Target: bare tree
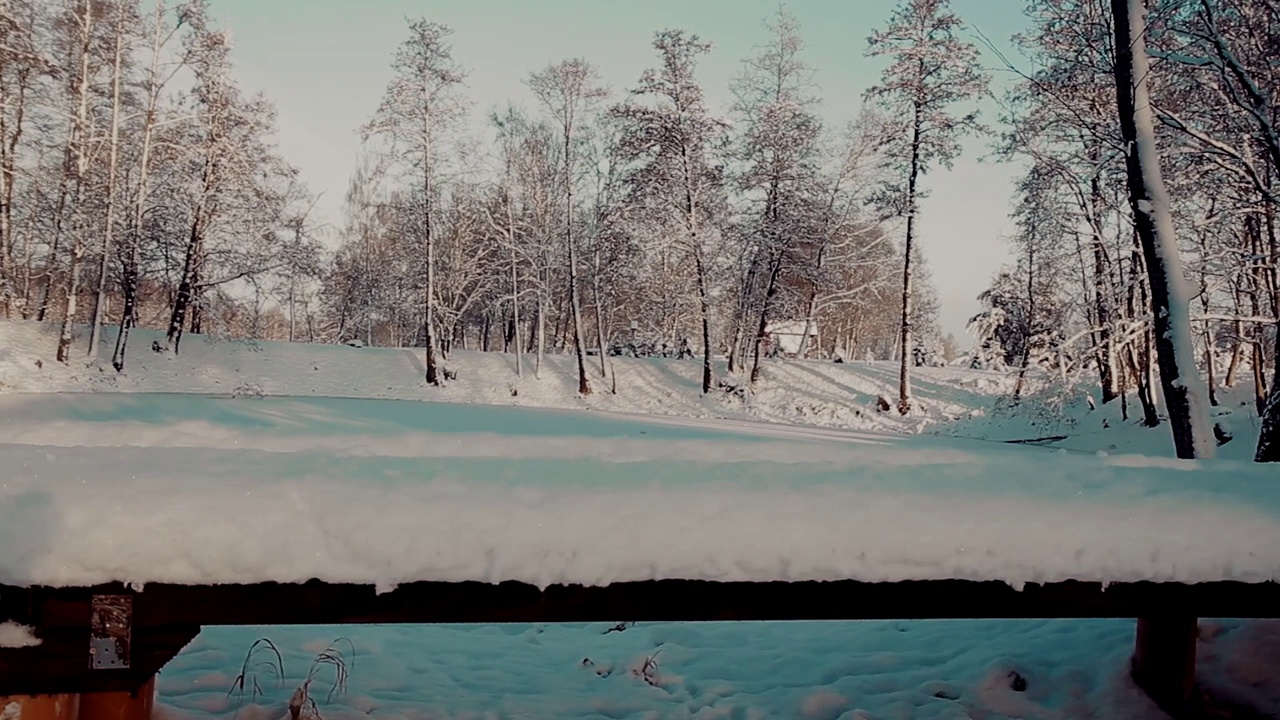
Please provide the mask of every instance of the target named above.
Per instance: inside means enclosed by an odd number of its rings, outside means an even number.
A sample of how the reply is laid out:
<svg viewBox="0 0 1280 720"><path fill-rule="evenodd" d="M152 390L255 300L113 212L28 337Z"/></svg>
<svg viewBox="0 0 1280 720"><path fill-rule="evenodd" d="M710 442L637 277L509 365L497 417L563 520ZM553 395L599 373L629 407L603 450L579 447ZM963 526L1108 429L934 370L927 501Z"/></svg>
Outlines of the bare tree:
<svg viewBox="0 0 1280 720"><path fill-rule="evenodd" d="M122 298L119 327L111 363L118 372L123 372L130 329L137 324L140 274L140 250L150 191L156 136L163 123L161 102L165 87L186 63L187 53L183 52L174 60L165 60L166 48L187 19L194 17L199 25L202 20L203 5L183 5L172 23L167 20L170 9L168 0L156 0L149 22L150 42L147 69L143 85L144 97L141 115L140 137L134 137L138 155L132 171L134 185L130 192L129 215L123 237L118 249L121 268L120 287ZM182 117L173 119L181 122L186 120Z"/></svg>
<svg viewBox="0 0 1280 720"><path fill-rule="evenodd" d="M632 93L634 100L615 107L612 112L625 122L621 149L632 165L627 178L633 205L648 206L661 226L675 225L685 251L693 264L702 330L702 393L709 393L714 384L710 277L712 260L708 257L709 218L721 203L722 173L712 157L714 146L726 124L711 117L704 100L702 88L696 78L697 59L711 50L711 44L677 29L657 32L653 45L662 58L660 68L646 70Z"/></svg>
<svg viewBox="0 0 1280 720"><path fill-rule="evenodd" d="M107 179L104 190L106 206L102 230L102 237L94 309L91 322L91 333L88 351L89 357L96 360L99 350L101 330L105 310L108 272L110 259L113 248L117 208L117 184L121 139L122 105L122 82L124 78L126 54L132 51L132 40L129 29L136 19L129 4L118 2L114 9L115 14L111 78L111 106L108 151Z"/></svg>
<svg viewBox="0 0 1280 720"><path fill-rule="evenodd" d="M11 0L0 7L0 302L7 318L20 301L25 312L25 291L20 299L16 263L14 202L17 194L20 149L28 137L31 97L39 79L50 72L52 66L42 55L36 36L36 22L39 5L28 0Z"/></svg>
<svg viewBox="0 0 1280 720"><path fill-rule="evenodd" d="M742 170L737 180L749 212L740 237L747 246L743 254L747 259L736 337L744 337L748 323L754 322L750 383L759 380L762 354L786 273L792 266L797 242L805 235L818 173L819 141L822 125L815 111L818 101L812 81L812 69L803 58L804 44L796 18L782 7L766 24L772 36L756 56L749 58L733 84L735 114L742 129L737 149Z"/></svg>
<svg viewBox="0 0 1280 720"><path fill-rule="evenodd" d="M568 287L573 337L579 377L579 394L588 395L591 391L586 371L578 280L577 253L573 231L575 215L574 195L575 177L576 133L596 104L607 96L607 91L600 83L598 72L586 60L575 58L551 65L539 72L531 73L526 83L560 126L563 143L564 242L568 267Z"/></svg>
<svg viewBox="0 0 1280 720"><path fill-rule="evenodd" d="M949 0L907 0L894 11L887 28L871 34L867 51L868 56L889 56L891 62L884 72L880 84L867 91L867 98L887 103L891 116L902 119L886 136L886 144L895 164L905 178L905 187L898 185L889 188L906 219L906 235L903 260L899 390L898 411L905 415L913 408L909 372L912 354L912 261L916 238L920 178L935 162L949 168L961 150L958 139L962 134L980 129L976 110L957 117L951 107L985 94L989 78L979 69L977 48L956 36L964 22L949 9Z"/></svg>
<svg viewBox="0 0 1280 720"><path fill-rule="evenodd" d="M385 141L387 165L409 175L416 175L416 182L423 201L421 227L426 277L424 321L426 383L439 386L444 378L438 367L437 353L439 349L435 320L436 294L435 240L433 236L434 203L438 194L436 183L442 152L440 136L455 125L465 113L466 105L459 91L467 76L454 60L448 39L452 31L446 26L421 19L409 23L410 37L399 47L392 64L395 73L372 120L361 129L365 141L376 137Z"/></svg>
<svg viewBox="0 0 1280 720"><path fill-rule="evenodd" d="M93 153L90 111L90 100L95 27L100 6L95 6L94 0L83 0L79 8L69 13L77 29L75 47L77 69L74 82L72 119L66 146L67 161L61 194L64 198L70 196L73 240L71 252L69 278L65 287L64 313L57 348L57 361L64 363L69 362L70 348L79 292L83 258L87 242L88 223L86 215L80 206Z"/></svg>

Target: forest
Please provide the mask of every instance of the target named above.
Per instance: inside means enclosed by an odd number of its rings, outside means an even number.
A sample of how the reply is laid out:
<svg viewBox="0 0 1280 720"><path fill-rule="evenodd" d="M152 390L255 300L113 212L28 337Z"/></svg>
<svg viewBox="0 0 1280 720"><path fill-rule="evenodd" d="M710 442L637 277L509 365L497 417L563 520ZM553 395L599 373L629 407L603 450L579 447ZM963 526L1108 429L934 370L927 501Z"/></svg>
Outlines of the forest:
<svg viewBox="0 0 1280 720"><path fill-rule="evenodd" d="M453 56L453 29L427 18L410 20L390 61L392 80L360 129L364 151L346 190L340 227L323 229L313 216L316 198L275 144L276 118L270 99L247 91L234 80L234 48L210 0L3 0L0 4L0 314L61 325L57 359L84 363L76 328L88 328L90 357L103 352L123 372L131 327L162 330L155 352L179 354L182 335L422 347L428 384L448 382L450 353L460 349L514 353L516 373L538 373L546 353L576 354L579 393L606 392L618 381L609 358L619 355L680 355L701 363L703 393L750 388L776 353L829 360L896 359L902 368L896 412L912 413L911 368L950 361L1014 373L1048 378L1069 388L1088 382L1102 403L1121 402L1148 425L1169 417L1181 457L1208 456L1215 442L1206 420L1225 388L1248 384L1264 426L1257 459L1280 460L1277 378L1277 177L1280 172L1280 1L1271 0L1026 0L1029 31L997 43L966 25L945 0L905 0L877 27L849 29L885 71L863 97L860 113L835 127L824 121L801 26L785 8L764 19L754 55L741 59L728 108L709 107L698 69L716 40L678 29L654 29L651 67L622 87L608 88L589 58L566 58L529 71L522 79L535 102L485 109L468 99L466 58ZM927 176L973 147L1021 169L1009 206L1015 224L1006 265L992 278L964 348L941 332L930 272L919 250L917 215ZM800 327L799 346L784 350L774 338L781 327ZM994 91L996 72L1014 80Z"/></svg>

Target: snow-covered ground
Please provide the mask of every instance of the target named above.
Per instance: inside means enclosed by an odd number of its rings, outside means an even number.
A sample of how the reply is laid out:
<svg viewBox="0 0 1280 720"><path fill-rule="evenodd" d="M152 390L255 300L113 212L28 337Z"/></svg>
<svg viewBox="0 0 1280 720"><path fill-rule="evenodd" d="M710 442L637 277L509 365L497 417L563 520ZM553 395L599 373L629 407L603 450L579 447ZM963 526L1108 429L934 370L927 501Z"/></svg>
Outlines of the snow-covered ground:
<svg viewBox="0 0 1280 720"><path fill-rule="evenodd" d="M70 585L113 581L199 583L322 580L387 585L422 580L597 584L663 578L722 580L943 579L1001 580L1014 584L1072 579L1091 581L1261 581L1280 576L1280 490L1273 467L1233 461L1182 462L1134 455L1099 456L947 438L828 431L730 421L647 420L599 413L380 400L152 394L57 394L0 395L0 465L9 469L0 492L0 583Z"/></svg>
<svg viewBox="0 0 1280 720"><path fill-rule="evenodd" d="M1015 584L1059 580L1267 580L1280 576L1280 492L1273 469L1232 458L1188 464L1171 460L1153 432L1075 407L1055 423L1075 430L1051 448L990 442L1056 434L1034 417L992 411L1007 377L951 368L921 370L918 386L927 412L905 420L875 411L876 394L890 394L896 376L889 365L770 362L763 387L748 401L697 393L695 362L618 359L619 393L576 398L568 358L550 358L543 379L515 379L507 355L457 352L451 361L460 378L442 390L423 386L416 351L185 339L178 358L151 353L146 333L137 334L127 376L83 362L55 364L49 330L33 324L0 325L0 552L0 583L185 582L324 579L382 585L421 579L599 583L665 577L720 579L996 579ZM285 686L258 679L268 696L239 716L278 718L314 655L340 634L351 639L356 651L346 694L320 706L324 717L449 718L1160 718L1126 677L1134 630L1131 621L653 624L605 634L605 626L228 628L206 630L161 676L162 715L173 718L232 717L238 697L226 695L254 638L269 636L285 654ZM1269 623L1204 623L1200 675L1220 693L1280 714L1280 629ZM1252 444L1243 411L1231 419L1240 446ZM631 671L660 649L651 683Z"/></svg>
<svg viewBox="0 0 1280 720"><path fill-rule="evenodd" d="M677 718L864 720L922 719L1162 720L1166 718L1132 683L1125 670L1133 646L1133 622L1121 620L1083 621L989 621L639 624L617 633L607 625L209 628L160 675L161 720L207 720L211 718L282 719L289 696L308 674L315 656L331 645L348 661L347 691L325 702L334 678L332 666L321 666L313 691L324 718L480 719ZM1218 696L1280 713L1280 623L1203 621L1198 651L1201 681ZM283 654L284 683L262 665L255 674L265 695L228 693L254 640L268 637ZM645 660L656 655L657 667L647 682L643 675ZM267 651L254 654L256 662L274 657Z"/></svg>
<svg viewBox="0 0 1280 720"><path fill-rule="evenodd" d="M895 396L897 379L896 364L767 361L762 383L748 400L721 391L704 398L700 392L700 361L661 359L608 358L617 381L617 395L600 375L597 357L588 358L594 393L585 399L577 394L576 366L571 355L547 355L540 379L533 376L534 357L524 357L524 377L517 378L513 354L455 351L446 365L459 376L441 389L425 385L422 350L224 340L192 335L184 336L177 356L156 354L149 348L163 334L142 330L132 332L125 372L119 376L108 363L116 331L105 330L101 361L89 364L82 337L68 366L53 361L57 327L29 322L0 322L0 392L157 392L230 394L237 389L277 396L316 396L419 400L568 409L591 409L697 418L734 418L854 429L909 430L947 417L961 416L986 403L1009 382L1005 375L952 368L920 368L916 384L921 405L929 414L903 420L894 413L878 413L875 408L878 395Z"/></svg>

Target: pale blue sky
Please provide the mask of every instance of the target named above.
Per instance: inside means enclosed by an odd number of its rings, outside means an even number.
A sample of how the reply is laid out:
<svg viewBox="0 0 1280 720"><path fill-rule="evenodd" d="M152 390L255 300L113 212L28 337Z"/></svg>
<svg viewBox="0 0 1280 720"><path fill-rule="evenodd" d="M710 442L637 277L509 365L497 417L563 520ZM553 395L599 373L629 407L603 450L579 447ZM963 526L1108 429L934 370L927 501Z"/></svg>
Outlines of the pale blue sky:
<svg viewBox="0 0 1280 720"><path fill-rule="evenodd" d="M594 63L617 94L630 87L655 58L650 44L655 30L679 26L716 44L700 70L712 107L727 109L729 80L766 35L762 21L777 9L776 0L273 0L211 0L212 12L232 31L237 77L248 90L263 90L279 109L279 144L286 157L300 168L312 191L326 193L319 206L320 221L341 224L341 200L359 149L357 129L374 110L389 76L390 55L405 36L404 18L421 16L452 26L455 57L470 73L467 92L479 113L511 99L533 108L533 102L522 82L529 72L561 59L580 56ZM1012 230L1008 215L1013 168L977 161L987 151L986 140L971 141L952 173L936 170L924 182L933 195L922 206L921 242L941 297L943 326L967 344L963 324L979 308L975 297L1009 253L1001 238ZM885 23L894 0L793 0L787 5L799 20L824 101L823 116L830 125L841 125L857 113L864 89L877 80L882 65L862 57L869 32ZM1020 0L952 0L955 11L1005 49L1012 33L1024 26ZM985 65L994 69L996 60L984 54Z"/></svg>

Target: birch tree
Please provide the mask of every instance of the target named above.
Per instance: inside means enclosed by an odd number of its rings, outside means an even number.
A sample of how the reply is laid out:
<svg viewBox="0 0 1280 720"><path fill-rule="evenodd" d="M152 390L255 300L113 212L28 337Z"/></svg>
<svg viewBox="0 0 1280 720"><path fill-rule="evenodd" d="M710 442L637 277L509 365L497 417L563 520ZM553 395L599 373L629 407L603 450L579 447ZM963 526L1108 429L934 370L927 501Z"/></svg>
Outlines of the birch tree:
<svg viewBox="0 0 1280 720"><path fill-rule="evenodd" d="M84 0L69 15L75 27L75 71L71 94L71 120L65 149L66 163L60 194L70 204L72 243L68 281L65 286L64 311L56 354L57 360L65 364L69 362L72 333L80 287L83 257L86 249L88 227L87 218L81 207L93 152L90 110L95 30L98 17L102 10L101 1Z"/></svg>
<svg viewBox="0 0 1280 720"><path fill-rule="evenodd" d="M126 226L117 250L120 264L120 290L122 298L116 342L111 363L118 373L124 371L129 332L138 323L139 286L141 271L139 258L150 194L157 133L165 123L186 122L185 118L180 117L164 120L162 104L167 85L185 65L190 47L186 46L172 59L166 58L171 41L190 19L200 26L206 9L203 3L186 3L175 9L171 8L168 0L156 0L148 21L149 42L145 78L142 84L143 101L135 138L137 158L131 170L132 182Z"/></svg>
<svg viewBox="0 0 1280 720"><path fill-rule="evenodd" d="M1193 40L1190 49L1169 57L1191 69L1198 84L1208 81L1218 90L1216 97L1227 99L1230 134L1240 137L1238 141L1222 141L1222 134L1199 128L1177 116L1169 117L1173 125L1189 136L1208 153L1225 157L1261 198L1261 207L1249 214L1247 235L1255 239L1248 254L1256 258L1260 253L1270 259L1265 270L1271 311L1280 324L1280 285L1275 264L1280 261L1280 250L1276 219L1280 204L1276 181L1280 178L1280 111L1273 100L1280 74L1273 59L1280 50L1280 11L1274 4L1196 0L1187 22L1179 29ZM1255 453L1256 462L1280 462L1280 333L1276 334L1271 390L1261 408L1261 431ZM1254 363L1256 377L1260 371L1262 356L1255 343ZM1254 383L1260 391L1264 381L1258 376ZM1265 233L1266 242L1258 242Z"/></svg>
<svg viewBox="0 0 1280 720"><path fill-rule="evenodd" d="M133 45L130 27L137 21L132 3L117 2L114 8L111 72L111 103L109 136L107 140L107 176L104 192L106 205L104 215L97 281L88 352L90 358L98 358L100 338L105 309L109 267L116 229L117 199L117 184L121 143L122 106L123 100L122 84L124 80L126 55L132 52Z"/></svg>
<svg viewBox="0 0 1280 720"><path fill-rule="evenodd" d="M44 56L38 43L37 28L41 5L27 0L11 0L0 7L0 302L8 318L17 304L25 311L26 293L19 288L15 238L16 213L14 209L20 172L18 162L20 149L29 138L30 106L39 81L52 70L52 65Z"/></svg>
<svg viewBox="0 0 1280 720"><path fill-rule="evenodd" d="M874 32L868 40L868 57L888 56L890 62L878 85L868 90L867 99L886 104L890 116L901 119L886 135L886 148L902 180L889 188L907 221L903 258L898 411L905 415L911 411L910 359L912 354L912 310L913 288L912 260L915 244L921 179L935 163L950 168L961 151L960 136L980 130L977 110L956 115L955 105L973 100L987 92L988 77L979 67L977 48L956 36L964 22L949 9L949 0L907 0L894 11L885 29Z"/></svg>
<svg viewBox="0 0 1280 720"><path fill-rule="evenodd" d="M182 258L167 327L164 351L177 352L184 331L203 332L208 318L207 293L239 280L251 280L288 266L287 248L293 235L287 231L291 205L306 201L306 193L298 179L298 171L278 156L270 142L275 123L275 108L261 95L245 97L231 78L230 46L227 31L212 27L204 18L193 20L186 42L196 85L187 102L196 121L172 128L172 142L182 148L178 161L166 168L184 229L175 254Z"/></svg>

